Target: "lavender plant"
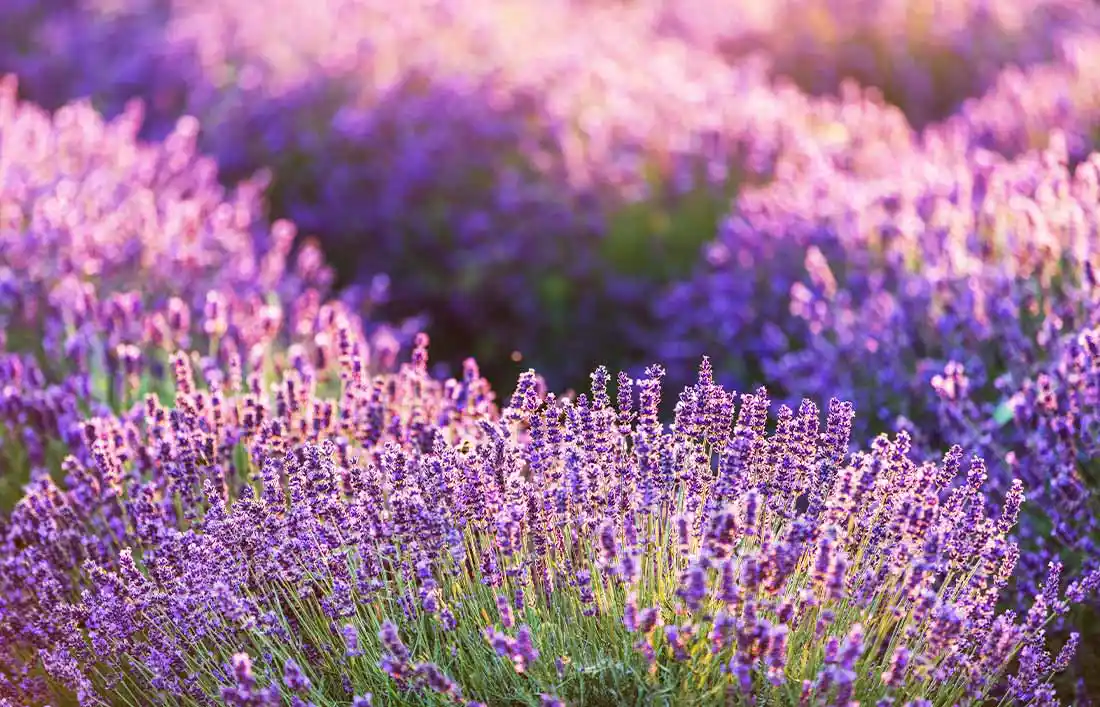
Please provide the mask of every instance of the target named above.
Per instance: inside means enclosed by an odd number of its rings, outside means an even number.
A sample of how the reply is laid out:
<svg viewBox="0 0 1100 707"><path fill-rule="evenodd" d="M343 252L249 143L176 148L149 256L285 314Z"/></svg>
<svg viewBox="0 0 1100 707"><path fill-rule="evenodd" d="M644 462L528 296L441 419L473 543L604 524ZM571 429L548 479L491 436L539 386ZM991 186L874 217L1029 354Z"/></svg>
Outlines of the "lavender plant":
<svg viewBox="0 0 1100 707"><path fill-rule="evenodd" d="M1045 150L1054 134L1061 134L1073 162L1087 159L1095 145L1100 103L1093 66L1099 48L1094 33L1082 30L1062 39L1052 61L1025 67L1007 67L987 92L964 103L947 122L968 135L974 144L1009 155L1017 155L1029 150Z"/></svg>
<svg viewBox="0 0 1100 707"><path fill-rule="evenodd" d="M342 358L342 391L329 403L293 368L273 390L200 388L180 369L173 408L151 396L142 415L92 419L85 425L86 454L69 457L64 488L44 479L19 503L4 533L1 687L9 698L38 705L68 693L81 701L258 704L619 704L625 702L827 704L977 704L988 698L1023 704L1055 704L1049 677L1069 663L1078 638L1047 654L1043 627L1100 583L1096 573L1063 588L1055 565L1025 617L994 608L1020 553L1009 537L1024 497L1016 483L999 511L990 513L982 491L986 471L979 458L961 475L962 449L954 448L941 465L912 461L908 436L881 437L865 452L848 455L852 406L833 400L823 429L814 404L780 408L770 435L767 391L738 396L714 383L705 361L697 383L682 392L673 425L659 422L662 370L655 366L638 382L621 374L614 406L605 369L595 371L591 393L572 399L546 394L534 372L522 375L509 405L498 413L471 361L464 379L438 384L426 376L426 338L420 338L411 363L390 378L359 378L354 356Z"/></svg>
<svg viewBox="0 0 1100 707"><path fill-rule="evenodd" d="M313 363L317 385L332 387L339 379L337 360L355 350L372 358L366 373L391 369L405 336L400 329L365 324L341 301L323 302L313 289L283 306L255 297L248 298L211 289L201 311L194 313L178 298L169 299L166 307L144 310L133 293L117 294L81 313L80 326L66 338L63 359L47 368L39 365L37 355L10 352L0 353L0 438L5 441L0 457L6 461L0 479L8 487L0 499L5 507L19 498L13 491L30 478L60 474L63 451L80 445L81 420L86 416L128 412L141 407L146 394L171 395L182 366L196 370L207 379L230 380L238 389L249 376L255 376L255 386L271 381L282 370ZM61 309L61 315L72 315L71 310Z"/></svg>
<svg viewBox="0 0 1100 707"><path fill-rule="evenodd" d="M905 428L925 450L940 450L961 438L990 458L994 487L1003 492L1018 472L1006 455L1009 444L1002 426L1013 416L1008 402L1024 381L1045 373L1048 362L1059 358L1065 331L1096 326L1094 252L1087 234L1094 210L1095 161L1084 162L1070 172L1066 142L1057 139L1050 150L1007 161L980 150L969 155L950 146L957 133L927 134L925 147L911 154L913 171L901 179L871 179L822 169L819 179L788 187L765 189L758 199L770 209L741 212L711 248L726 257L714 258L697 279L672 294L667 307L684 311L685 298L704 303L694 316L674 320L718 341L713 345L726 349L736 337L749 334L759 347L753 351L759 370L740 371L721 361L723 374L762 375L789 385L792 391L838 391L865 413L859 431ZM789 287L790 299L773 304L775 321L757 316L752 282L738 275L738 262L766 248L790 250L792 242L805 256L802 265L767 273L780 288ZM1044 502L1041 515L1052 515L1081 556L1096 558L1090 485L1075 478L1073 506ZM1036 471L1024 475L1030 496L1049 494L1047 460L1040 454L1028 462ZM944 399L967 399L977 412L944 414ZM757 220L781 240L763 247L753 240ZM1088 430L1069 432L1087 445ZM688 347L683 338L672 339L679 351ZM819 201L822 193L839 197Z"/></svg>
<svg viewBox="0 0 1100 707"><path fill-rule="evenodd" d="M305 241L292 254L297 228L285 220L267 226L262 218L263 175L229 193L218 182L214 162L196 152L197 123L186 117L163 142L145 144L136 138L141 119L140 105L108 123L86 104L70 104L51 116L39 108L16 100L14 78L7 78L0 87L0 321L0 505L7 507L17 500L19 487L34 475L59 472L64 450L73 446L81 417L109 410L129 410L146 393L171 391L172 356L179 350L198 350L224 368L262 371L303 356L335 358L340 345L376 346L378 362L389 361L406 338L402 330L361 323L357 310L384 294L378 290L357 302L345 293L341 301L325 301L332 277L315 243Z"/></svg>
<svg viewBox="0 0 1100 707"><path fill-rule="evenodd" d="M109 123L84 102L67 105L51 116L36 105L17 101L15 77L6 77L0 90L0 211L3 221L0 238L5 260L0 264L0 315L11 343L23 327L29 336L44 333L47 348L80 323L72 320L95 307L95 299L119 292L140 292L139 304L162 305L171 295L182 299L188 307L200 305L209 289L227 288L241 293L292 297L309 287L325 292L332 278L315 244L307 243L291 258L296 232L294 225L284 221L264 229L261 199L265 174L241 184L231 193L219 184L216 163L196 150L199 126L194 118L182 117L165 141L146 145L136 138L144 114L140 103L131 103L125 113ZM51 310L69 310L51 317Z"/></svg>
<svg viewBox="0 0 1100 707"><path fill-rule="evenodd" d="M903 428L912 432L918 447L934 452L959 439L988 458L993 487L1003 492L1014 478L1022 478L1035 503L1021 526L1023 576L1035 578L1018 589L1029 597L1043 569L1057 553L1071 558L1072 573L1097 562L1096 479L1091 467L1090 403L1082 372L1067 378L1058 371L1088 371L1088 333L1095 324L1092 230L1095 124L1089 59L1095 41L1086 30L1063 39L1053 63L1005 70L987 95L969 102L944 124L928 128L912 151L890 157L900 178L847 174L825 167L814 177L740 197L728 225L708 251L709 262L690 283L674 290L663 306L676 331L694 328L694 336L672 336L667 351L681 356L702 342L717 351L746 338L754 344L751 356L717 361L722 376L790 382L792 391L837 394L854 399L866 430ZM748 279L739 273L787 246L806 255L803 264L769 258L766 277ZM770 289L791 292L789 300L771 301L763 294ZM762 233L779 243L762 247L752 237Z"/></svg>

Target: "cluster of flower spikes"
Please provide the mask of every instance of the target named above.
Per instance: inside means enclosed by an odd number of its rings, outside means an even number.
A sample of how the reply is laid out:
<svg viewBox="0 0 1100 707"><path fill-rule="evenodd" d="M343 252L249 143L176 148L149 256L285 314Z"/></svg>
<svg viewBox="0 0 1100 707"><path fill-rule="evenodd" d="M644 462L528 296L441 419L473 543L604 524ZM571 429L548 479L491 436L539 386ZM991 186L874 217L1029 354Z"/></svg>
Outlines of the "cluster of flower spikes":
<svg viewBox="0 0 1100 707"><path fill-rule="evenodd" d="M880 397L857 400L873 417L886 422L886 406L921 423L927 405L908 401L931 393L928 384L936 370L919 359L941 366L955 357L973 367L970 377L984 376L976 385L992 382L1001 368L1030 365L1060 330L1091 321L1091 283L1086 275L1095 256L1088 234L1096 217L1096 185L1100 180L1095 159L1069 169L1063 141L1046 150L1005 162L984 151L940 166L930 162L924 171L899 180L870 182L853 179L836 188L858 193L858 208L838 209L819 231L819 241L806 249L803 281L791 287L790 312L804 323L814 357L835 361L855 356L898 369L882 377ZM808 384L815 374L797 374L806 368L797 353L774 370L795 373L796 387ZM844 392L867 386L857 381L833 381ZM811 211L804 218L823 221ZM988 353L992 346L1003 362ZM790 212L792 222L804 217Z"/></svg>
<svg viewBox="0 0 1100 707"><path fill-rule="evenodd" d="M810 391L841 390L873 413L888 408L909 418L902 424L919 432L923 446L939 446L952 439L968 439L993 462L994 487L1004 490L1011 479L1020 475L1045 516L1066 534L1064 541L1093 563L1098 558L1093 509L1095 488L1075 470L1052 474L1047 459L1033 451L1013 459L1003 454L1012 434L1053 438L1066 435L1087 446L1090 429L1078 426L1032 428L1024 415L1009 429L1000 428L1012 415L1008 403L1026 383L1054 365L1080 332L1097 326L1096 253L1090 234L1096 227L1100 162L1092 158L1070 171L1065 142L1056 137L1045 153L1032 153L1003 164L975 161L975 166L917 192L886 224L872 224L867 233L886 233L894 225L887 251L893 250L891 262L852 277L851 263L841 256L841 285L826 263L808 264L807 286L791 292L812 333L805 350L784 357L769 372ZM967 396L980 412L966 416L970 423L959 427L957 416L943 416L940 402ZM819 375L823 360L847 362L846 371L875 369L874 379L847 374ZM1035 565L1044 565L1050 559L1038 554ZM1074 385L1070 387L1053 395L1072 395Z"/></svg>
<svg viewBox="0 0 1100 707"><path fill-rule="evenodd" d="M145 144L136 138L143 112L140 103L131 103L125 113L108 123L87 103L68 104L52 115L32 104L17 101L15 79L7 76L0 87L0 242L5 257L0 267L0 321L5 331L4 350L36 351L55 362L81 356L76 350L99 338L101 326L137 319L143 308L167 307L170 296L181 299L185 308L202 307L211 289L288 301L309 289L326 292L332 278L315 244L305 243L293 260L289 255L297 234L294 224L280 220L268 230L262 220L264 176L241 184L231 195L220 185L214 160L195 151L199 126L193 118L182 118L164 142Z"/></svg>
<svg viewBox="0 0 1100 707"><path fill-rule="evenodd" d="M368 327L340 300L323 301L318 291L310 289L286 303L219 289L208 292L202 309L194 313L181 299L172 296L162 307L143 307L136 292L115 293L72 318L80 324L68 337L63 351L47 351L45 356L14 352L0 352L0 437L13 443L3 445L3 506L7 506L14 488L30 479L59 474L66 451L82 447L82 421L86 415L135 414L141 411L146 394L158 394L170 398L180 378L195 370L208 384L235 390L266 385L286 369L311 370L309 381L328 390L338 387L342 376L341 361L351 356L361 375L392 369L405 335L401 330L383 326ZM63 308L53 311L56 317L74 312ZM39 357L53 366L39 365Z"/></svg>
<svg viewBox="0 0 1100 707"><path fill-rule="evenodd" d="M18 315L32 321L43 317L36 311L59 289L58 297L74 297L72 281L93 281L102 293L141 287L149 299L172 293L196 305L212 286L294 295L305 286L326 288L331 278L315 245L309 244L294 262L289 256L297 232L287 221L263 228L261 195L267 178L262 173L229 193L218 181L219 171L214 159L196 151L200 124L192 117L179 118L173 131L161 142L144 143L137 138L144 114L141 102L131 102L117 118L107 122L87 103L71 103L51 114L33 104L17 100L17 79L8 75L0 85L0 244L6 254L0 276L0 299L6 318Z"/></svg>
<svg viewBox="0 0 1100 707"><path fill-rule="evenodd" d="M461 341L462 352L503 360L513 348L539 358L542 332L567 320L573 329L605 331L610 320L623 328L601 341L556 331L552 342L568 354L537 362L543 372L581 381L593 362L648 320L652 281L689 265L739 181L769 178L777 163L804 152L840 155L909 138L901 112L881 107L873 117L831 99L812 99L790 86L773 84L754 62L734 67L680 39L654 38L643 17L631 8L578 8L567 2L546 2L517 14L513 3L410 1L398 17L382 2L297 2L284 3L277 21L249 2L176 2L164 21L151 22L133 50L164 66L147 79L185 86L184 108L204 121L203 142L231 177L271 166L274 207L311 233L321 234L350 278L373 283L379 262L398 285L390 302L391 318L429 311L435 319L433 338ZM89 26L106 21L98 0L86 0ZM158 86L130 88L156 111ZM100 79L107 94L120 94L109 71ZM360 246L367 239L373 244L368 257Z"/></svg>
<svg viewBox="0 0 1100 707"><path fill-rule="evenodd" d="M760 52L769 57L774 74L789 76L810 92L833 92L846 77L882 89L892 103L901 107L914 124L923 126L951 112L965 99L980 95L999 79L999 72L1006 66L1024 67L1058 58L1063 39L1078 34L1094 33L1100 25L1100 16L1094 3L1080 0L1041 0L1025 2L988 3L981 0L935 3L918 0L888 0L870 3L859 0L800 0L731 3L713 0L677 0L673 2L638 3L649 8L652 20L661 32L685 38L694 45L713 48L731 61L741 61L749 53Z"/></svg>
<svg viewBox="0 0 1100 707"><path fill-rule="evenodd" d="M845 704L977 704L990 695L1026 704L1056 704L1048 679L1068 663L1078 641L1074 635L1054 657L1045 649L1044 626L1100 583L1100 574L1071 584L1062 597L1057 565L1024 617L994 611L1019 554L1008 537L1024 497L1015 483L998 515L987 515L980 459L960 478L961 449L953 448L941 465L912 461L908 436L880 437L867 452L847 455L853 408L834 399L823 430L815 404L780 408L770 435L767 391L739 396L715 384L705 361L697 383L682 391L672 426L659 421L662 370L654 366L637 382L620 373L616 405L611 402L606 369L595 371L591 393L573 399L546 394L533 371L522 376L508 407L499 412L471 361L464 379L438 383L427 376L426 338L420 338L411 364L367 382L349 361L331 420L307 373L290 368L278 385L200 390L181 366L173 407L151 396L142 415L92 418L85 425L86 450L68 459L63 486L44 478L28 491L3 529L0 696L37 704L59 691L89 704L153 695L172 704L362 704L411 700L426 704L583 704L585 699L620 699L623 684L686 704L734 703Z"/></svg>
<svg viewBox="0 0 1100 707"><path fill-rule="evenodd" d="M874 141L858 153L850 152L831 160L810 154L779 166L774 181L739 192L712 242L707 244L692 276L668 286L656 306L664 334L655 352L668 363L673 380L687 380L696 351L732 352L728 358L715 353L715 369L722 378L736 374L738 384L756 379L763 361L776 358L805 338L801 318L792 313L790 298L782 295L806 277L806 252L813 248L852 259L870 258L875 246L863 232L849 233L862 227L863 213L875 208L881 193L902 190L910 184L901 175L910 174L930 182L945 171L950 175L960 159L960 136L948 131L931 135L940 141L924 140L906 127L903 135L889 144ZM850 113L862 114L872 121L878 104L861 94L855 83L843 86L842 102Z"/></svg>
<svg viewBox="0 0 1100 707"><path fill-rule="evenodd" d="M5 648L3 685L13 698L46 703L44 677L27 658L36 648L47 651L43 664L50 676L67 664L66 652L82 642L77 633L61 640L74 626L55 612L60 601L79 597L92 566L118 568L129 551L151 562L158 547L166 558L174 552L167 547L170 536L186 545L192 536L179 534L211 517L211 503L245 498L253 487L272 482L270 460L281 460L288 450L325 439L344 455L353 441L364 447L392 442L399 448L431 447L433 435L457 435L461 425L492 414L492 394L470 361L464 379L444 385L428 379L424 370L426 338L421 337L412 365L395 374L371 376L359 342L343 337L340 355L325 354L321 364L291 347L283 371L271 367L250 371L232 358L227 369L207 360L198 380L189 362L200 357L180 350L172 355L173 401L166 407L157 393L148 393L144 402L123 413L86 418L80 428L81 439L61 465L61 487L49 475L34 479L4 525L3 582L7 593L0 619ZM91 683L72 683L78 693L92 695ZM88 634L92 647L100 646L93 631ZM176 677L187 676L186 665ZM262 528L256 538L264 543Z"/></svg>
<svg viewBox="0 0 1100 707"><path fill-rule="evenodd" d="M197 123L185 117L162 143L144 143L136 138L142 112L139 103L108 123L84 102L65 106L53 115L16 99L13 77L0 85L0 287L0 440L0 494L4 507L27 477L57 471L65 449L78 444L80 419L86 413L135 404L144 391L164 389L171 374L170 356L179 348L202 349L222 366L259 370L264 356L277 357L294 343L310 357L339 357L339 346L355 341L377 349L376 363L391 361L406 332L361 324L353 300L324 302L332 277L315 243L304 242L290 255L298 232L292 222L278 221L267 228L262 218L262 176L226 193L212 159L196 153Z"/></svg>
<svg viewBox="0 0 1100 707"><path fill-rule="evenodd" d="M1089 488L1078 472L1051 477L1042 457L1019 452L1011 464L999 439L1012 432L995 429L1013 415L1004 405L1022 383L1042 373L1068 333L1096 326L1093 229L1097 218L1098 164L1094 158L1070 167L1067 143L1058 132L1047 150L1007 159L970 145L966 132L951 124L925 133L919 148L901 157L898 175L870 178L825 167L802 180L770 186L742 198L728 226L710 248L710 260L692 280L670 293L666 311L693 311L692 317L669 317L684 335L670 337L670 355L707 341L704 350L727 350L732 337L756 330L758 374L808 395L838 394L853 401L864 417L858 431L907 428L922 450L944 449L953 440L965 440L990 460L993 487L1002 493L1015 476L1023 477L1040 510L1068 533L1065 542L1092 562L1097 558ZM767 249L799 252L803 262L768 261L768 268L784 267L772 281L791 294L768 323L742 302L760 300L740 271ZM946 382L962 370L964 391L946 391L948 397L969 396L982 414L947 415L941 410ZM742 359L716 364L721 374L747 376ZM1087 445L1088 429L1074 425L1060 430ZM1028 551L1031 566L1043 567L1050 559L1045 551ZM1076 498L1072 504L1057 501L1066 491ZM1031 435L1026 423L1018 423L1016 434ZM760 244L763 233L776 237L770 245ZM1021 463L1035 470L1025 474L1015 467ZM1045 544L1033 527L1026 532ZM1040 433L1054 435L1056 428L1044 427Z"/></svg>
<svg viewBox="0 0 1100 707"><path fill-rule="evenodd" d="M306 356L293 356L280 384L269 395L259 370L241 378L240 361L222 373L210 362L203 367L207 390L198 390L186 355L175 354L172 361L176 380L174 410L164 408L155 394L125 416L92 418L84 424L82 451L65 461L68 503L63 507L53 507L62 494L47 476L34 484L12 517L11 550L36 534L26 535L27 528L53 524L52 537L7 558L47 557L53 562L38 567L45 585L62 593L69 585L71 572L85 560L106 561L139 537L156 537L203 512L202 481L214 477L226 493L238 494L249 459L280 458L285 449L306 441L343 435L364 440L391 438L406 442L426 435L425 420L441 420L442 408L467 411L467 417L485 415L491 400L471 361L459 390L424 380L422 369L411 381L408 374L390 379L364 380L365 364L355 349L336 358L345 385L336 400L315 395L329 370L315 367ZM32 598L31 605L20 605L15 593L4 617L12 647L18 646L19 627L29 628L48 604ZM8 587L30 588L23 573L33 565L8 563ZM133 525L117 524L123 518Z"/></svg>
<svg viewBox="0 0 1100 707"><path fill-rule="evenodd" d="M1098 498L1095 491L1100 485L1093 460L1097 454L1097 428L1100 412L1100 332L1095 324L1087 324L1049 342L1047 346L1048 359L1025 371L1005 374L997 383L1007 398L989 401L972 390L965 366L953 360L933 379L942 429L956 431L959 439L1001 461L1002 468L1022 480L1032 504L1045 510L1041 523L1022 523L1019 528L1019 540L1026 549L1021 558L1021 573L1035 578L1054 557L1072 552L1095 564L1097 553ZM1030 581L1016 584L1022 594L1035 585Z"/></svg>

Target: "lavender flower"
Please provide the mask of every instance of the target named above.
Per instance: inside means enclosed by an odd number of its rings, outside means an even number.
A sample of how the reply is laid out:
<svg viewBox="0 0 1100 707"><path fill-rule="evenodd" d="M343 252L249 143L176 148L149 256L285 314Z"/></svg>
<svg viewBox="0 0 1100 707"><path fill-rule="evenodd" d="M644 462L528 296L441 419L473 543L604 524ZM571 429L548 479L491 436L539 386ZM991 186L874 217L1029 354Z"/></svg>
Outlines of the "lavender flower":
<svg viewBox="0 0 1100 707"><path fill-rule="evenodd" d="M293 659L288 659L284 665L283 678L284 685L293 692L300 693L308 692L311 688L311 682L298 665Z"/></svg>
<svg viewBox="0 0 1100 707"><path fill-rule="evenodd" d="M954 451L940 464L917 459L910 434L878 437L866 450L846 455L846 413L838 405L822 431L816 406L780 409L778 425L769 424L766 391L742 398L723 434L681 407L681 425L663 426L653 412L655 370L642 385L644 401L624 414L535 390L538 407L521 402L508 414L491 405L457 406L456 381L436 381L425 373L426 350L358 388L337 355L320 369L303 357L280 368L243 366L241 387L229 389L214 362L186 354L193 366L170 393L117 414L107 411L82 419L60 483L47 474L33 481L2 527L4 627L14 639L0 648L1 665L50 676L34 695L65 689L106 700L117 698L121 676L180 700L192 695L244 705L350 699L357 692L496 702L524 690L551 690L563 700L583 700L577 680L561 680L542 656L570 657L569 675L582 676L620 665L638 664L658 689L722 694L730 687L756 699L792 681L810 680L813 693L845 700L897 691L943 700L961 691L977 701L997 693L1049 699L1043 686L1068 665L1079 638L1052 655L1046 649L1046 625L1096 588L1090 574L1062 589L1062 566L1052 563L1028 613L998 612L998 599L1018 572L1019 546L983 495L988 468L976 459L963 475ZM624 529L614 552L637 560L629 583L601 558L603 525ZM226 667L217 654L195 650L231 635L249 655ZM579 460L589 487L583 495L570 494L568 468ZM798 513L788 503L800 487L819 496ZM328 403L344 432L313 422ZM376 656L379 671L352 671L360 654ZM215 687L190 680L196 670L219 678ZM682 669L696 676L686 688L674 675ZM316 327L344 310L317 313ZM236 336L232 311L226 341Z"/></svg>

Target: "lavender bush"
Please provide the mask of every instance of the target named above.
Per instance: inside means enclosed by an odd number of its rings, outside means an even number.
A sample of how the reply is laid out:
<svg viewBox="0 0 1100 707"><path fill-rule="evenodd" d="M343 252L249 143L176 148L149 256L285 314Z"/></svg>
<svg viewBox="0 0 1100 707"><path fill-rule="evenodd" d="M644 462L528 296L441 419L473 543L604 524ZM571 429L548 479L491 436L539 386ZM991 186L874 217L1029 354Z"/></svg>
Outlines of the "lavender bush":
<svg viewBox="0 0 1100 707"><path fill-rule="evenodd" d="M61 322L48 316L49 307L88 308L88 286L104 294L140 290L143 303L162 303L169 296L181 297L190 306L199 303L209 289L220 287L240 292L292 297L308 287L326 291L332 279L315 243L307 243L289 258L297 231L291 223L277 222L271 229L263 228L260 196L266 184L263 173L229 192L218 183L218 169L213 159L195 151L199 127L195 118L183 117L163 142L147 144L136 140L144 112L140 103L130 103L123 114L108 123L86 103L69 104L52 116L33 104L17 101L15 77L7 77L0 89L0 204L3 222L0 238L5 260L0 265L0 315L7 331L24 326L57 327ZM47 332L48 340L59 332Z"/></svg>
<svg viewBox="0 0 1100 707"><path fill-rule="evenodd" d="M1095 500L1086 457L1052 475L1047 454L1027 453L1013 437L1052 436L1044 445L1089 445L1092 432L1086 422L1093 403L1087 396L1076 396L1072 421L1035 431L1027 411L1013 424L1015 401L1061 357L1087 357L1069 334L1096 326L1094 256L1091 238L1098 164L1092 159L1069 171L1066 143L1057 139L1050 150L1009 161L980 150L969 154L951 147L957 133L927 134L925 150L913 154L904 178L869 179L826 169L796 185L769 187L741 202L728 227L710 248L709 261L695 279L673 291L665 305L682 336L671 338L669 353L680 353L704 336L724 351L746 333L756 343L755 370L745 368L745 359L721 360L720 372L744 378L759 374L815 396L830 390L853 400L864 416L860 434L886 429L907 429L921 448L934 452L960 439L988 452L995 488L1003 492L1024 464L1029 496L1046 499L1040 515L1051 518L1059 538L1082 556L1096 558ZM792 250L805 254L803 263L769 273L770 285L789 290L790 296L758 311L759 285L740 274L763 249ZM1050 544L1043 529L1028 531L1040 545ZM775 242L762 245L754 236L775 233ZM1077 382L1051 396L1073 395ZM1040 553L1034 560L1044 566L1049 559Z"/></svg>
<svg viewBox="0 0 1100 707"><path fill-rule="evenodd" d="M146 144L136 139L142 112L137 104L109 123L84 103L70 104L51 116L32 104L16 102L14 79L7 78L0 89L0 347L0 504L9 507L28 478L58 470L66 445L70 445L84 414L127 407L152 390L163 390L171 374L171 356L179 348L199 347L221 365L280 360L284 356L335 357L339 341L355 337L378 348L378 361L390 359L405 339L402 329L360 324L355 300L324 302L332 277L315 243L303 242L292 255L297 228L283 220L267 226L262 219L262 175L230 192L219 185L214 161L196 152L197 123L185 117L163 142Z"/></svg>
<svg viewBox="0 0 1100 707"><path fill-rule="evenodd" d="M1090 32L1061 37L1054 62L1004 70L988 94L968 102L952 118L913 137L912 149L884 157L880 169L847 174L830 166L741 195L693 279L671 290L661 307L674 335L662 344L668 355L683 358L689 349L732 351L734 342L750 341L749 354L715 361L724 379L782 381L793 394L837 394L853 400L862 417L861 436L875 430L908 429L925 455L940 452L959 439L989 460L992 486L1002 492L1018 477L1036 503L1021 525L1023 575L1036 580L1053 555L1065 554L1087 568L1097 563L1097 479L1091 463L1093 401L1088 392L1092 353L1088 345L1095 322L1095 157L1091 157L1096 123L1089 57L1095 43ZM1034 580L1017 588L1023 598L1034 592ZM767 297L777 289L790 297Z"/></svg>
<svg viewBox="0 0 1100 707"><path fill-rule="evenodd" d="M805 163L824 158L850 168L908 148L910 127L889 111L867 112L864 100L811 100L767 76L799 76L809 88L836 87L849 75L882 87L919 125L928 121L919 111L945 96L949 104L980 92L1005 64L1038 65L1022 106L1009 69L988 97L962 111L973 140L1006 149L1035 142L1030 116L1075 115L1087 116L1087 49L1097 12L1090 3L1067 0L999 4L853 3L755 3L720 12L705 3L541 3L522 12L497 2L414 2L396 19L387 3L358 2L282 2L277 21L252 2L57 0L51 3L9 3L3 11L10 34L0 64L21 72L30 95L54 107L73 95L91 95L110 113L136 95L146 100L152 134L163 135L184 110L203 119L202 142L233 180L264 166L275 168L270 193L276 212L322 236L343 281L375 286L395 282L387 318L428 313L445 356L454 364L470 352L487 360L495 378L512 368L507 355L516 349L562 385L582 380L584 371L609 355L626 363L644 360L653 331L652 293L659 284L687 273L697 245L713 231L727 200L747 181L797 179ZM741 55L762 50L777 67L767 70L754 59L725 66L715 53ZM577 330L609 332L607 336L570 336Z"/></svg>
<svg viewBox="0 0 1100 707"><path fill-rule="evenodd" d="M947 117L966 99L984 94L1005 67L1026 67L1058 58L1061 40L1077 34L1093 34L1100 25L1100 16L1095 3L1079 0L1015 0L1011 2L904 0L869 2L858 0L797 0L730 3L711 0L676 0L639 3L660 32L686 38L694 44L710 47L735 62L752 53L763 53L771 59L773 73L792 77L809 92L835 92L843 80L850 78L881 89L891 103L900 106L915 125L922 126Z"/></svg>
<svg viewBox="0 0 1100 707"><path fill-rule="evenodd" d="M0 491L0 507L8 507L19 498L19 488L25 481L62 475L64 451L80 444L83 417L131 410L149 394L171 395L177 375L193 368L208 381L220 375L239 389L247 378L252 386L262 386L285 367L302 367L307 360L319 371L318 385L332 387L336 362L353 351L371 355L373 368L363 370L367 373L392 369L400 345L406 338L402 329L365 323L341 301L323 302L313 289L284 304L222 290L209 290L202 308L194 313L181 299L173 297L162 307L143 308L134 293L115 294L82 310L58 308L51 315L80 324L66 339L63 357L47 349L47 353L0 352ZM203 351L192 360L185 352Z"/></svg>
<svg viewBox="0 0 1100 707"><path fill-rule="evenodd" d="M4 542L3 687L10 699L46 703L56 694L121 703L330 704L594 704L653 699L682 703L846 704L855 699L881 704L976 703L989 696L1023 704L1055 704L1049 676L1067 667L1079 639L1074 634L1055 656L1044 648L1044 627L1095 588L1099 573L1062 588L1055 564L1025 617L994 609L1020 553L1008 538L1024 498L1014 484L1000 511L990 514L981 489L987 472L979 458L959 477L963 450L954 448L941 465L912 461L907 435L878 439L867 452L847 455L852 406L833 400L823 429L816 406L781 407L770 435L767 391L738 396L714 383L705 361L697 383L682 392L673 425L660 423L661 368L634 382L621 374L613 406L604 368L593 373L591 395L570 399L546 394L533 372L522 376L509 405L499 412L471 361L464 379L438 383L427 377L426 337L419 338L412 362L390 377L364 378L358 353L342 356L340 391L326 399L309 364L287 370L270 395L256 384L201 387L178 355L174 407L153 395L127 415L88 419L80 451L66 459L64 488L45 478L30 489L7 523Z"/></svg>

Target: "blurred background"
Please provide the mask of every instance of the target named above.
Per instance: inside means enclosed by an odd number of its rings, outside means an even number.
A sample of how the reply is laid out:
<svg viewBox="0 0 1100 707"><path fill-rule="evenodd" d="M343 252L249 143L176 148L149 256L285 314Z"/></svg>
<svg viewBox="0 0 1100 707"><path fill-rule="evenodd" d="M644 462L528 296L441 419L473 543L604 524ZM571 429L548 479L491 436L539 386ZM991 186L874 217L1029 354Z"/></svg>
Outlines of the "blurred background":
<svg viewBox="0 0 1100 707"><path fill-rule="evenodd" d="M729 383L759 382L768 358L791 348L787 293L802 268L805 235L795 238L788 223L743 244L724 301L700 291L724 235L741 213L766 209L754 195L778 180L780 192L822 166L855 177L902 177L902 157L922 148L919 131L955 117L969 124L966 140L1008 154L1042 144L1050 128L1069 124L1076 140L1091 141L1090 112L1100 108L1092 78L1074 72L1094 50L1092 32L1100 21L1094 3L1078 0L971 2L916 0L621 0L407 0L285 0L265 4L230 0L6 0L0 8L0 71L18 74L20 95L49 109L83 98L110 118L135 98L144 101L143 138L162 139L183 114L200 119L199 148L216 159L222 181L231 185L264 169L268 215L293 219L301 238L318 238L340 288L384 321L417 320L431 332L436 360L454 370L465 356L475 355L493 383L509 386L518 371L534 365L556 390L583 384L594 364L635 367L661 358L681 380L704 352L718 357L737 335L736 358L719 367ZM1034 104L1019 105L1019 86L1036 71L1056 75L1040 79Z"/></svg>

